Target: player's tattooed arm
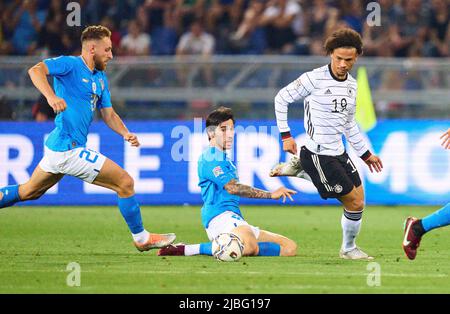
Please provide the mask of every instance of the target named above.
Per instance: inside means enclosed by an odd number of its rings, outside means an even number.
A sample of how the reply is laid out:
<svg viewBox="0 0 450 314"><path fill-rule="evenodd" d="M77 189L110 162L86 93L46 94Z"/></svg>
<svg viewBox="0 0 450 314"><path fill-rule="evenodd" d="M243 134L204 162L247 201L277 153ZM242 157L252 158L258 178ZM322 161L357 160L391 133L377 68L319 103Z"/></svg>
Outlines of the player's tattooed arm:
<svg viewBox="0 0 450 314"><path fill-rule="evenodd" d="M237 195L242 197L253 198L266 199L270 199L272 198L272 194L270 192L259 189L243 184L239 183L237 180L233 179L231 181L227 183L224 187L227 192L233 195Z"/></svg>

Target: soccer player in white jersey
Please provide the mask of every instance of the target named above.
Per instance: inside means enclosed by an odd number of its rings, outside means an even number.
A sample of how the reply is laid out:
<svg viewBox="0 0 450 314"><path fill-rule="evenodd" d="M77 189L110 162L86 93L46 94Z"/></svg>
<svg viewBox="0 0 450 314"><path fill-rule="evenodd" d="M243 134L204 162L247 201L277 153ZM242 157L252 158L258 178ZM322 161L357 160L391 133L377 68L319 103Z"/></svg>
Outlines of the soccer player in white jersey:
<svg viewBox="0 0 450 314"><path fill-rule="evenodd" d="M275 112L278 126L282 139L284 151L297 155L297 146L288 124L288 105L302 99L304 100L304 126L308 136L305 145L300 148L300 160L294 156L290 162L277 165L271 172L270 176L288 175L301 177L302 170L307 174L306 178L310 179L318 190L323 199L336 198L343 204L344 210L341 221L343 232L343 241L339 254L342 259L373 259L356 245L355 240L360 230L363 210L365 205L364 190L357 169L345 150L342 139L343 134L361 159L363 159L371 171L381 172L383 166L380 158L370 152L364 139L361 134L355 121L357 82L349 73L362 51L362 43L360 35L351 29L345 28L335 31L326 41L324 47L331 59L331 63L303 74L297 79L279 91L275 98Z"/></svg>
<svg viewBox="0 0 450 314"><path fill-rule="evenodd" d="M44 157L34 171L29 181L23 184L7 186L0 189L0 208L10 207L18 202L37 199L66 175L71 175L87 182L113 190L118 194L118 207L131 232L136 248L141 251L167 246L175 240L175 234L160 234L150 233L144 228L139 205L135 198L134 181L125 170L102 154L86 148L87 135L97 107L105 123L134 147L140 146L137 136L129 131L121 119L113 109L105 70L108 62L113 58L110 29L100 25L86 27L81 36L82 51L80 56L64 56L46 59L32 67L29 71L30 78L35 86L45 97L57 115L55 119L56 126L47 139ZM46 81L49 75L54 77L54 88Z"/></svg>

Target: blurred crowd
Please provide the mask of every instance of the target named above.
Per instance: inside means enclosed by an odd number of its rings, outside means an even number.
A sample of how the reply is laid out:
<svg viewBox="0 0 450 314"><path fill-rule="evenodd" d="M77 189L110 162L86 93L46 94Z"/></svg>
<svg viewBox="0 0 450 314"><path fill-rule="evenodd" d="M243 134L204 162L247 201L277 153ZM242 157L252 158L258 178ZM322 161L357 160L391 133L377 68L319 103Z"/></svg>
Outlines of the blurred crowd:
<svg viewBox="0 0 450 314"><path fill-rule="evenodd" d="M450 57L450 0L378 0L381 10L380 26L371 26L366 22L372 10L367 10L368 0L82 0L78 1L58 0L1 0L0 5L0 55L48 55L77 54L80 48L79 39L82 30L86 25L101 24L111 29L114 53L120 55L253 54L278 54L323 55L323 40L335 29L345 26L353 28L362 35L365 49L364 54L370 56L409 57ZM67 19L71 12L66 9L68 2L80 3L81 22L79 27L68 26Z"/></svg>

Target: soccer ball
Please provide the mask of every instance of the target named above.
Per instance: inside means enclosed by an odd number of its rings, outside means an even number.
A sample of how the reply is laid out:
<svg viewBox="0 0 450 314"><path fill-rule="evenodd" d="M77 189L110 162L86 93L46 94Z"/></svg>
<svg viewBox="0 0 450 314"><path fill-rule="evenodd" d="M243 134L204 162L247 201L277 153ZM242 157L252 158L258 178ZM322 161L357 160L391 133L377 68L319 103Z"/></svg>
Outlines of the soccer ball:
<svg viewBox="0 0 450 314"><path fill-rule="evenodd" d="M219 260L227 262L239 260L242 256L244 250L244 246L242 242L238 236L232 233L222 233L217 236L212 242L212 252L214 257Z"/></svg>

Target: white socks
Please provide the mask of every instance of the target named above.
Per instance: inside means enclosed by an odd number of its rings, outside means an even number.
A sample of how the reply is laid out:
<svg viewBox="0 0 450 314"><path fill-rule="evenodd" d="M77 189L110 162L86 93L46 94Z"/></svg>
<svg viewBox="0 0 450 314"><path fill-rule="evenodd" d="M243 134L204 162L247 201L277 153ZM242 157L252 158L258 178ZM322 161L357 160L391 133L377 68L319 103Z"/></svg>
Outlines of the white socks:
<svg viewBox="0 0 450 314"><path fill-rule="evenodd" d="M341 219L341 223L343 234L342 251L346 252L350 251L356 247L355 239L358 234L360 230L362 219L362 215L363 211L354 212L350 212L344 209L344 212Z"/></svg>
<svg viewBox="0 0 450 314"><path fill-rule="evenodd" d="M138 243L144 243L148 240L149 234L149 232L148 231L144 229L142 232L136 234L132 234L133 240Z"/></svg>
<svg viewBox="0 0 450 314"><path fill-rule="evenodd" d="M191 245L185 245L185 256L189 256L198 255L200 254L200 244L193 244Z"/></svg>

